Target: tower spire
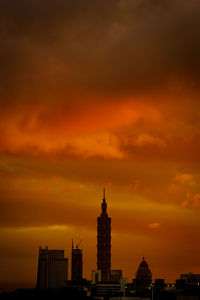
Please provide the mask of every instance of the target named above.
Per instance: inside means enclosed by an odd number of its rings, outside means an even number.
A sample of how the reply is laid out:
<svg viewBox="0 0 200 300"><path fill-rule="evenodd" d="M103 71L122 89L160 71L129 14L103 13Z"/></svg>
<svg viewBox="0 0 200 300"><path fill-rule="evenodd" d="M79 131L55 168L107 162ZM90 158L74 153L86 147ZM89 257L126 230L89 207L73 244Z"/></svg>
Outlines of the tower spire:
<svg viewBox="0 0 200 300"><path fill-rule="evenodd" d="M101 200L103 200L101 205L102 211L101 215L103 216L107 216L107 205L105 197L105 188L103 188L103 199Z"/></svg>
<svg viewBox="0 0 200 300"><path fill-rule="evenodd" d="M105 202L105 186L103 189L103 202Z"/></svg>

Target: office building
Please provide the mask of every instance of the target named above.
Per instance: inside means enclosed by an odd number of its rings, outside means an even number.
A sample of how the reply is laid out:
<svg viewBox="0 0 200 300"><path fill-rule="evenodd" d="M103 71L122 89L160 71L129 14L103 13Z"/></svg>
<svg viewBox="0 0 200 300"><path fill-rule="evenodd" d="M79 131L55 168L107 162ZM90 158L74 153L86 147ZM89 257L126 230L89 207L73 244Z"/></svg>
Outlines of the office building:
<svg viewBox="0 0 200 300"><path fill-rule="evenodd" d="M200 282L200 274L187 273L185 274L181 274L180 279L183 280L188 284L199 284Z"/></svg>
<svg viewBox="0 0 200 300"><path fill-rule="evenodd" d="M38 265L37 282L37 288L42 290L49 289L56 289L65 286L65 283L68 279L68 259L64 257L64 250L48 250L48 246L44 249L43 250L40 246L39 249Z"/></svg>
<svg viewBox="0 0 200 300"><path fill-rule="evenodd" d="M110 272L109 281L115 283L120 283L120 281L122 278L122 270L110 270Z"/></svg>
<svg viewBox="0 0 200 300"><path fill-rule="evenodd" d="M97 283L96 285L97 291L97 295L99 296L103 296L110 295L110 296L114 294L119 294L121 290L121 286L120 283L116 283L106 282L108 283L104 282L106 283Z"/></svg>
<svg viewBox="0 0 200 300"><path fill-rule="evenodd" d="M82 249L79 249L79 245L76 246L76 248L74 248L73 243L72 241L72 249L71 266L71 280L74 281L81 281L82 279Z"/></svg>
<svg viewBox="0 0 200 300"><path fill-rule="evenodd" d="M158 289L164 289L165 285L165 280L163 279L155 279L155 288Z"/></svg>
<svg viewBox="0 0 200 300"><path fill-rule="evenodd" d="M96 284L97 282L101 282L101 270L92 270L91 279L92 284Z"/></svg>

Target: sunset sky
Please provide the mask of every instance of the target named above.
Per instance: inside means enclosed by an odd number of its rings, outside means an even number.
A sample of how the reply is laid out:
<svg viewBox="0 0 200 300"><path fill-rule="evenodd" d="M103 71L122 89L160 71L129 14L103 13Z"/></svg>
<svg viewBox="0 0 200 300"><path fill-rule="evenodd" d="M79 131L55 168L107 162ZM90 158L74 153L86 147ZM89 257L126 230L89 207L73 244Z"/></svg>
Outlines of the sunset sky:
<svg viewBox="0 0 200 300"><path fill-rule="evenodd" d="M0 34L1 38L0 57L0 268L0 286L34 286L36 282L38 247L48 245L50 249L63 249L70 260L72 237L77 244L82 239L84 277L90 279L91 270L96 268L96 219L100 212L103 186L105 186L109 215L112 219L112 269L122 269L124 276L131 282L144 255L152 272L153 278L163 278L172 282L184 272L200 273L200 87L200 0L4 0L0 0Z"/></svg>

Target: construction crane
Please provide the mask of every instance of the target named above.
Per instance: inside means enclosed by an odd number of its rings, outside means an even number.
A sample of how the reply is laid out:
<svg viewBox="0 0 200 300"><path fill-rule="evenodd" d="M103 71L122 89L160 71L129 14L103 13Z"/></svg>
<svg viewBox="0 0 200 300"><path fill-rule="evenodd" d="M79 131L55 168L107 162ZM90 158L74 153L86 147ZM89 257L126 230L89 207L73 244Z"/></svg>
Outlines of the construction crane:
<svg viewBox="0 0 200 300"><path fill-rule="evenodd" d="M78 249L82 241L81 239L77 245L76 244L76 249Z"/></svg>

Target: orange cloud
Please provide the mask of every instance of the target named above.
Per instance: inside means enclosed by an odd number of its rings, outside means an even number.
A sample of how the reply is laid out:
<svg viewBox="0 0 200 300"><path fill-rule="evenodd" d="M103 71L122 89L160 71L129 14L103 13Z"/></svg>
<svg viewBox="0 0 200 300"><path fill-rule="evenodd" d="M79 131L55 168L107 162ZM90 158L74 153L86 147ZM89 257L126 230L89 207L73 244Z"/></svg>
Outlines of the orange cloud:
<svg viewBox="0 0 200 300"><path fill-rule="evenodd" d="M179 174L172 178L171 182L169 186L169 191L172 192L176 193L186 191L184 192L188 192L188 188L189 189L195 185L196 183L192 175L190 174Z"/></svg>
<svg viewBox="0 0 200 300"><path fill-rule="evenodd" d="M180 184L186 184L195 182L193 180L193 176L190 174L178 174L180 175L176 175L172 180L174 182Z"/></svg>
<svg viewBox="0 0 200 300"><path fill-rule="evenodd" d="M155 222L154 223L148 224L148 228L152 229L156 229L160 228L161 225L159 224L161 223Z"/></svg>
<svg viewBox="0 0 200 300"><path fill-rule="evenodd" d="M79 190L79 186L77 185L73 185L69 186L62 190L62 192L66 192Z"/></svg>
<svg viewBox="0 0 200 300"><path fill-rule="evenodd" d="M200 193L195 194L189 193L187 193L187 199L182 202L181 204L183 207L196 208L200 208Z"/></svg>
<svg viewBox="0 0 200 300"><path fill-rule="evenodd" d="M155 145L160 148L162 148L166 146L166 141L165 143L164 139L148 134L143 133L133 138L129 139L128 144L132 143L133 145L141 147L150 144L151 146L151 144Z"/></svg>
<svg viewBox="0 0 200 300"><path fill-rule="evenodd" d="M84 158L93 157L97 157L112 158L121 159L125 157L125 153L120 149L120 141L113 135L106 132L101 132L101 133L72 138L69 142L69 147L71 154L79 156ZM66 151L68 146L68 145L66 145Z"/></svg>
<svg viewBox="0 0 200 300"><path fill-rule="evenodd" d="M79 156L83 158L97 157L112 158L120 159L126 157L125 153L121 148L122 141L117 132L121 128L125 128L142 120L147 123L151 122L155 123L159 122L161 117L159 110L152 107L143 105L127 98L125 102L119 101L114 105L105 102L97 105L87 105L87 107L77 107L68 111L64 109L62 111L57 109L41 107L25 107L20 111L13 111L13 115L8 115L4 118L3 131L0 125L1 145L0 153L24 153L34 155L47 154L59 154L73 156ZM136 140L136 145L141 145L147 143L155 143L159 145L163 143L159 138L154 138L149 135L144 135Z"/></svg>
<svg viewBox="0 0 200 300"><path fill-rule="evenodd" d="M126 186L126 189L130 191L137 191L139 188L141 184L140 180L136 179L135 181L134 179L134 182L129 184L129 185Z"/></svg>

